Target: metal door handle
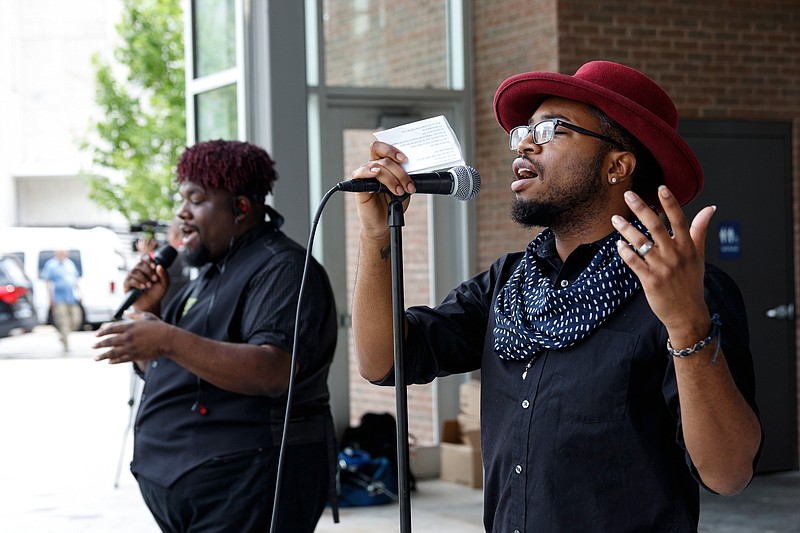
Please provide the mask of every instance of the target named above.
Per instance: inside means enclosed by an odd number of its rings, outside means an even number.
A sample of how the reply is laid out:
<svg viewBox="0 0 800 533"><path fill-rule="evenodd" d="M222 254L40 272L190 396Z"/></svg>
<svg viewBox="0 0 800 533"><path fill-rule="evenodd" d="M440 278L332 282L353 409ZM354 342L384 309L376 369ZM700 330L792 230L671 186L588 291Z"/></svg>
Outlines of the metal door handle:
<svg viewBox="0 0 800 533"><path fill-rule="evenodd" d="M794 304L791 303L789 304L780 305L772 309L766 310L766 315L768 318L779 319L794 319Z"/></svg>

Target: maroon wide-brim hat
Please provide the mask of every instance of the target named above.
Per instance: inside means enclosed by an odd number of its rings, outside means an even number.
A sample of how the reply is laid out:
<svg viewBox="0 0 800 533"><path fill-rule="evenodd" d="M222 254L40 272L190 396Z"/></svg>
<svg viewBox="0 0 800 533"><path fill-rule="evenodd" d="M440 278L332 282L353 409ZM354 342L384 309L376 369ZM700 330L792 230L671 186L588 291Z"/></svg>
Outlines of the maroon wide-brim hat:
<svg viewBox="0 0 800 533"><path fill-rule="evenodd" d="M702 191L704 181L702 168L696 156L677 132L678 114L673 102L663 89L641 72L621 64L605 61L593 61L585 64L573 76L550 72L527 72L510 77L501 84L495 95L494 106L496 120L506 132L517 126L527 125L532 114L548 96L557 96L596 106L637 138L653 155L662 168L664 182L683 207Z"/></svg>

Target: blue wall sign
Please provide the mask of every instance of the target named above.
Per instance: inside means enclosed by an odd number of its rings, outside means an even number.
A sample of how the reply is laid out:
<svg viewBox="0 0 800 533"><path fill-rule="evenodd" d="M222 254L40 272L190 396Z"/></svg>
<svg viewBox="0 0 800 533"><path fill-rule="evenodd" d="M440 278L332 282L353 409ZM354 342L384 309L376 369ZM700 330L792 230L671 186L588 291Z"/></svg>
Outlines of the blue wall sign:
<svg viewBox="0 0 800 533"><path fill-rule="evenodd" d="M741 235L739 222L726 221L719 224L719 255L720 259L739 259L741 255Z"/></svg>

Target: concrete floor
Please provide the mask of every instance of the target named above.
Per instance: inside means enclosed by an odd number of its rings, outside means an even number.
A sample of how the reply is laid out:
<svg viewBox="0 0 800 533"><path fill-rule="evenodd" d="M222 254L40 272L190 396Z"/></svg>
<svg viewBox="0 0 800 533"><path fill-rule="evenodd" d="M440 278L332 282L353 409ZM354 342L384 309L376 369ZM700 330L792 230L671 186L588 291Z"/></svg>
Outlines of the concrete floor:
<svg viewBox="0 0 800 533"><path fill-rule="evenodd" d="M417 482L417 489L411 493L411 509L412 529L415 533L479 533L483 531L482 522L482 491L453 483L436 480L422 480ZM340 524L334 524L330 510L326 510L319 522L316 533L368 533L400 531L400 509L398 503L378 506L340 509Z"/></svg>
<svg viewBox="0 0 800 533"><path fill-rule="evenodd" d="M705 492L701 493L701 518L699 528L699 533L800 533L800 472L794 471L783 473L757 476L748 488L739 495L731 497L722 497ZM419 490L412 494L411 503L412 530L416 533L479 533L483 531L481 523L482 509L482 495L481 490L436 480L425 480L418 483ZM316 529L317 533L351 533L400 532L400 516L398 504L391 504L382 506L342 509L339 524L334 524L329 509L325 512Z"/></svg>
<svg viewBox="0 0 800 533"><path fill-rule="evenodd" d="M0 428L4 428L0 444L0 530L4 533L155 533L159 530L146 508L127 468L130 457L129 415L130 369L124 365L114 366L94 362L89 347L93 339L90 332L73 333L74 349L63 357L56 333L45 330L39 334L0 340ZM800 472L792 472L758 476L741 495L725 498L702 492L701 533L800 533ZM482 491L438 480L419 480L411 498L412 530L416 533L477 533L482 531ZM381 506L341 509L341 523L333 524L329 509L318 523L318 533L389 533L401 530L398 504Z"/></svg>
<svg viewBox="0 0 800 533"><path fill-rule="evenodd" d="M728 497L717 496L706 492L701 492L701 515L699 531L703 533L795 533L800 532L800 472L793 471L780 473L757 475L748 487L739 495Z"/></svg>

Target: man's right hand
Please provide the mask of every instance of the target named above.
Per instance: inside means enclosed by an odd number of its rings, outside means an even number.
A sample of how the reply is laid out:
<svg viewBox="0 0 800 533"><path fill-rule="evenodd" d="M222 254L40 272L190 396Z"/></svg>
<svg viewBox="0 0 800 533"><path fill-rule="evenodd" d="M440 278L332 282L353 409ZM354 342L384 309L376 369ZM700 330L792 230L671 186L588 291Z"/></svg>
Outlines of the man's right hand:
<svg viewBox="0 0 800 533"><path fill-rule="evenodd" d="M407 159L398 149L391 145L377 141L370 145L370 161L356 169L352 174L353 179L375 178L396 195L401 196L406 193L410 194L416 192L413 182L402 166ZM361 225L362 237L378 240L386 240L388 233L388 207L390 200L386 194L372 193L356 193L357 207ZM408 206L408 198L404 202L404 211Z"/></svg>
<svg viewBox="0 0 800 533"><path fill-rule="evenodd" d="M160 306L160 301L165 294L169 285L169 276L166 270L161 265L157 265L153 259L148 255L143 255L142 260L133 267L124 280L123 287L126 293L132 289L138 289L142 291L142 295L136 300L135 307L139 310L153 313L159 316Z"/></svg>
<svg viewBox="0 0 800 533"><path fill-rule="evenodd" d="M391 283L390 238L388 222L388 207L391 199L387 193L357 193L357 208L361 224L360 245L352 308L354 346L360 374L366 379L373 381L383 379L391 371L393 364L393 316ZM396 147L380 142L373 142L370 148L370 161L353 172L353 179L375 178L397 196L416 192L413 182L401 165L407 159ZM403 201L404 210L408 207L409 197Z"/></svg>

